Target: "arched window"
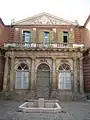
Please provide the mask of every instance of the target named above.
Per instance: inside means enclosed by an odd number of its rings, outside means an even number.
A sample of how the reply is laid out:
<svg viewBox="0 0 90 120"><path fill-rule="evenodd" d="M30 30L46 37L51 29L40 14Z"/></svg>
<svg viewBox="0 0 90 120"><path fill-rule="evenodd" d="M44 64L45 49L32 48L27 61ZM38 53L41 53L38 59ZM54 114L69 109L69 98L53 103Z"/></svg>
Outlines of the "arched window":
<svg viewBox="0 0 90 120"><path fill-rule="evenodd" d="M15 89L28 89L29 87L29 71L28 67L25 63L21 63L18 67L16 72L16 76Z"/></svg>
<svg viewBox="0 0 90 120"><path fill-rule="evenodd" d="M48 65L43 63L44 64L39 65L38 67L38 71L50 71L50 69Z"/></svg>
<svg viewBox="0 0 90 120"><path fill-rule="evenodd" d="M59 71L59 77L58 88L61 89L69 89L70 91L71 87L71 73L70 66L68 64L64 63L61 65L60 64Z"/></svg>

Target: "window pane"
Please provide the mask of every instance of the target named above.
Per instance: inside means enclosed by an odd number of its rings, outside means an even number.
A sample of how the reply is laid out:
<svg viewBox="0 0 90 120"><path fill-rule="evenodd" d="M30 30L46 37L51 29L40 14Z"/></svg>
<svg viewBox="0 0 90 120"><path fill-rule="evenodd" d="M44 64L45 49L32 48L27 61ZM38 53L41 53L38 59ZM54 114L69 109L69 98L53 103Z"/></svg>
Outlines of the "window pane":
<svg viewBox="0 0 90 120"><path fill-rule="evenodd" d="M65 83L65 89L71 89L71 83Z"/></svg>
<svg viewBox="0 0 90 120"><path fill-rule="evenodd" d="M17 70L16 75L16 79L15 88L18 89L28 89L29 87L29 72L20 71L19 73Z"/></svg>
<svg viewBox="0 0 90 120"><path fill-rule="evenodd" d="M22 71L18 72L16 72L16 78L21 77L22 77Z"/></svg>
<svg viewBox="0 0 90 120"><path fill-rule="evenodd" d="M68 36L68 32L63 32L63 36Z"/></svg>
<svg viewBox="0 0 90 120"><path fill-rule="evenodd" d="M23 77L23 89L28 89L29 87L29 79L25 77L24 79Z"/></svg>
<svg viewBox="0 0 90 120"><path fill-rule="evenodd" d="M30 47L30 32L25 32L25 45L26 47Z"/></svg>
<svg viewBox="0 0 90 120"><path fill-rule="evenodd" d="M49 43L49 32L44 32L44 43Z"/></svg>
<svg viewBox="0 0 90 120"><path fill-rule="evenodd" d="M59 75L59 79L58 88L63 89L71 89L71 73L69 72L65 72L67 71L60 73Z"/></svg>
<svg viewBox="0 0 90 120"><path fill-rule="evenodd" d="M68 32L63 32L63 42L66 43L68 42Z"/></svg>
<svg viewBox="0 0 90 120"><path fill-rule="evenodd" d="M30 43L30 32L25 32L25 41L26 43Z"/></svg>
<svg viewBox="0 0 90 120"><path fill-rule="evenodd" d="M28 89L29 87L29 72L23 72L23 87L22 85L23 89Z"/></svg>
<svg viewBox="0 0 90 120"><path fill-rule="evenodd" d="M22 72L16 72L16 79L15 88L17 89L21 89L22 77Z"/></svg>
<svg viewBox="0 0 90 120"><path fill-rule="evenodd" d="M28 77L29 76L29 72L23 72L23 77Z"/></svg>

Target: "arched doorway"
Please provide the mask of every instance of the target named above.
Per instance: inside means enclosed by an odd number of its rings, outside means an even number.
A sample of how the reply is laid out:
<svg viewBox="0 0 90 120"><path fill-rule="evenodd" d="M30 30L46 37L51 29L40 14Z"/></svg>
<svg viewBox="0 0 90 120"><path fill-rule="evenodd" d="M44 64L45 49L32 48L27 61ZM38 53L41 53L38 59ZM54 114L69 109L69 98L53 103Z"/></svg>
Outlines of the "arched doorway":
<svg viewBox="0 0 90 120"><path fill-rule="evenodd" d="M48 98L50 93L50 69L48 65L44 63L42 64L40 64L37 69L37 84L36 82L37 88L37 97L40 98L38 97Z"/></svg>
<svg viewBox="0 0 90 120"><path fill-rule="evenodd" d="M15 89L29 89L29 69L27 65L28 64L22 63L18 66L18 67L16 71L16 78L15 85Z"/></svg>
<svg viewBox="0 0 90 120"><path fill-rule="evenodd" d="M58 88L63 90L67 89L65 90L71 90L72 86L71 85L71 70L69 65L65 63L64 62L61 66L60 64L59 71L59 75Z"/></svg>

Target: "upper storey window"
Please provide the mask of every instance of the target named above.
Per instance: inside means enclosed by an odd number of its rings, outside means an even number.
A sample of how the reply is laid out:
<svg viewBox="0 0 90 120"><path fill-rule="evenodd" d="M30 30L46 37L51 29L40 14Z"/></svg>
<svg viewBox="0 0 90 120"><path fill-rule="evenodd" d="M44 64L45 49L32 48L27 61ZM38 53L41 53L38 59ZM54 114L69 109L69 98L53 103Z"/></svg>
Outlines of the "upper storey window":
<svg viewBox="0 0 90 120"><path fill-rule="evenodd" d="M30 47L31 37L30 31L23 31L23 41L25 42L25 46L28 47Z"/></svg>
<svg viewBox="0 0 90 120"><path fill-rule="evenodd" d="M55 42L54 41L54 31L40 31L39 34L39 40L40 42L46 44Z"/></svg>
<svg viewBox="0 0 90 120"><path fill-rule="evenodd" d="M44 32L44 44L50 43L49 42L49 32Z"/></svg>
<svg viewBox="0 0 90 120"><path fill-rule="evenodd" d="M61 43L74 43L74 31L67 31L69 32L65 31L61 31L61 29L58 33L58 42Z"/></svg>
<svg viewBox="0 0 90 120"><path fill-rule="evenodd" d="M67 43L68 41L68 32L63 32L63 43Z"/></svg>

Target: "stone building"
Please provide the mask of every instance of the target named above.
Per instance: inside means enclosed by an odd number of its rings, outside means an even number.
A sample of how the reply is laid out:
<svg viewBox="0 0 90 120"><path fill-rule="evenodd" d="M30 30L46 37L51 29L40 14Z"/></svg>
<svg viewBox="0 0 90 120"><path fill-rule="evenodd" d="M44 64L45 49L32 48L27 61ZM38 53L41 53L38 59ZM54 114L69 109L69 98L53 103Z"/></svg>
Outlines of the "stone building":
<svg viewBox="0 0 90 120"><path fill-rule="evenodd" d="M84 56L83 63L83 71L84 75L83 73L84 77L84 90L86 94L90 94L90 14L86 21L84 25L86 29L86 37L88 42L87 43L87 49L88 50L84 51L83 56ZM90 98L89 97L89 99L90 99Z"/></svg>
<svg viewBox="0 0 90 120"><path fill-rule="evenodd" d="M0 92L1 91L3 90L3 83L4 69L4 59L5 61L4 57L4 53L5 55L4 49L2 49L0 48ZM4 24L1 18L0 19L0 46L1 48L1 45L2 47L4 43L8 36L6 35L8 35L7 28Z"/></svg>
<svg viewBox="0 0 90 120"><path fill-rule="evenodd" d="M3 87L3 91L9 90L8 91L10 92L19 96L27 97L31 98L33 97L37 98L41 97L48 98L55 97L59 99L71 99L84 94L83 73L83 57L84 47L87 47L87 44L84 42L86 38L85 37L85 27L78 24L77 21L73 22L65 20L47 13L42 13L16 22L13 20L10 26L7 26L8 28L7 32L8 36L2 48L5 52L5 61L4 72Z"/></svg>

